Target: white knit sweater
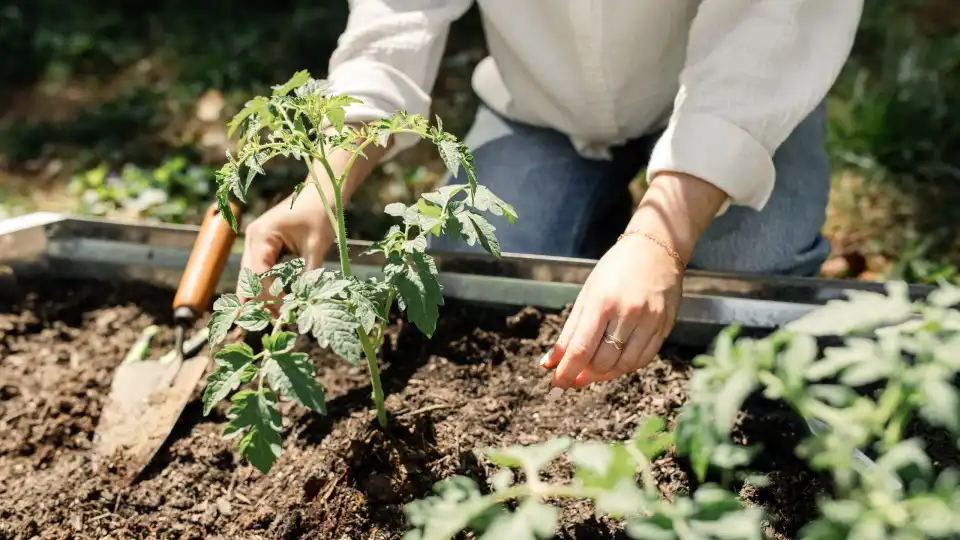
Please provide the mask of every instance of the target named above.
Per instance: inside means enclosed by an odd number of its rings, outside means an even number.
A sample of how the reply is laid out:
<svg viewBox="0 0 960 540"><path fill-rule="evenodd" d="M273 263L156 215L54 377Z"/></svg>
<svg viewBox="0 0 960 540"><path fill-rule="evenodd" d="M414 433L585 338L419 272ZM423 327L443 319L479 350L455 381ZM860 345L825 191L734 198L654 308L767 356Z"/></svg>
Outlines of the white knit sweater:
<svg viewBox="0 0 960 540"><path fill-rule="evenodd" d="M863 0L477 0L482 13L490 55L479 64L473 76L473 88L486 104L508 118L567 133L582 156L608 158L609 147L667 126L648 165L648 178L662 170L688 173L710 182L728 193L730 203L763 208L776 180L771 154L828 93L849 53L861 13ZM473 0L351 0L348 24L330 61L329 78L336 92L347 93L364 101L348 109L347 121L371 121L401 109L428 116L430 97L451 23L467 11ZM398 136L390 156L412 145L417 140Z"/></svg>

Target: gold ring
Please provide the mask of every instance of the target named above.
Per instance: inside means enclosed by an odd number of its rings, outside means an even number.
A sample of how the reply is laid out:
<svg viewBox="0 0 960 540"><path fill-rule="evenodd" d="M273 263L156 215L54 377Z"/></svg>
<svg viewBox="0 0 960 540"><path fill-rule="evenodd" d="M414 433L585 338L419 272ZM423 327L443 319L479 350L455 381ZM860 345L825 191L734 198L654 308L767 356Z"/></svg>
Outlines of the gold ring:
<svg viewBox="0 0 960 540"><path fill-rule="evenodd" d="M625 345L623 341L618 339L610 334L606 332L603 333L603 338L605 342L614 346L618 351L618 352L622 352Z"/></svg>

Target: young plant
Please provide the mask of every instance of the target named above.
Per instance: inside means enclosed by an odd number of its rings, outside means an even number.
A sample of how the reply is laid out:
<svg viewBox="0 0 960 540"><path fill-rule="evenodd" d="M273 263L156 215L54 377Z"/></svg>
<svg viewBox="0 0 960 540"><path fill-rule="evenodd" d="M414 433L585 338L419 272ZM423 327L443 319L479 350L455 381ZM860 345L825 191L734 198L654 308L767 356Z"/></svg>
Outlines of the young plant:
<svg viewBox="0 0 960 540"><path fill-rule="evenodd" d="M217 300L208 326L212 348L220 345L234 325L251 332L270 331L263 336L260 352L243 343L226 344L215 355L217 367L208 379L204 397L205 414L234 391L225 436L240 436L240 454L265 473L281 454L281 419L276 406L279 397L290 399L318 413L325 414L324 391L316 379L315 367L306 354L293 351L296 334L288 329L295 323L299 334L307 334L354 366L365 360L370 375L379 426L388 426L377 356L394 302L427 337L434 333L443 300L434 259L426 252L428 236L447 235L481 247L495 256L501 255L494 227L479 212L503 216L512 224L516 218L513 208L476 181L471 154L463 144L443 129L439 118L433 128L420 116L398 112L389 118L353 127L344 124L346 106L360 101L346 95L329 94L329 86L301 70L286 83L273 88L272 96L253 98L229 124L229 133L240 132L236 155L227 152L227 163L217 172L217 198L221 214L235 231L238 225L229 205L231 195L244 202L248 188L267 162L281 155L304 161L310 176L295 189L293 204L303 189L316 188L336 235L340 270L305 269L303 258L284 262L259 275L245 268L239 278L240 297L228 293ZM383 280L354 277L348 251L342 187L354 163L369 145L386 146L392 134L410 134L433 141L449 171L456 177L462 167L467 183L447 185L425 195L412 207L394 202L384 211L403 220L367 251L384 255ZM338 177L328 161L333 152L349 152L349 161ZM332 182L332 202L321 187L317 165ZM274 317L268 307L279 307Z"/></svg>
<svg viewBox="0 0 960 540"><path fill-rule="evenodd" d="M766 479L748 473L748 467L761 448L734 444L730 436L746 397L756 392L788 404L814 432L796 451L812 469L827 473L833 480L833 488L819 499L820 516L801 530L799 539L828 540L847 538L954 538L960 536L960 473L951 469L936 471L919 438L904 439L908 423L917 418L960 438L960 392L955 384L960 367L960 312L952 308L960 302L960 287L944 284L923 302L912 302L903 283L891 283L887 295L854 291L846 301L833 301L774 335L761 339L736 339L736 327L721 333L712 352L694 359L698 369L690 382L689 399L681 409L673 434L676 454L689 458L695 476L703 483L709 470L721 473L721 485L707 484L671 504L660 500L650 486L649 455L637 441L647 441L663 424L644 424L633 441L622 444L576 443L569 455L577 470L570 485L545 484L539 480L539 471L571 443L559 438L536 446L493 451L488 456L497 465L524 468L527 484L511 485L512 476L500 472L494 479L492 495L482 495L473 480L457 477L438 484L437 495L407 505L411 530L406 540L447 540L465 528L486 532L481 539L504 537L504 528L524 533L517 538L550 538L555 533L557 510L542 503L543 498L570 497L593 500L599 512L626 520L626 535L638 539L762 539L762 512L744 506L726 489L734 477L760 483ZM816 337L847 335L846 343L820 353ZM518 511L507 514L494 503L518 498ZM641 470L643 490L635 484L635 467ZM665 435L657 435L656 441L672 440Z"/></svg>
<svg viewBox="0 0 960 540"><path fill-rule="evenodd" d="M665 422L657 416L643 421L630 441L614 443L588 441L576 443L565 437L555 438L537 445L512 447L487 451L485 456L502 469L492 477L492 493L483 495L475 481L458 475L435 485L435 495L408 504L404 510L413 529L404 536L404 540L448 540L467 529L483 540L510 538L532 540L554 538L560 511L545 501L568 498L592 500L599 512L612 518L626 520L626 533L637 539L658 538L668 539L731 538L730 534L743 533L736 538L760 539L762 512L756 508L743 508L734 494L714 485L705 485L691 498L681 497L671 504L661 498L652 473L652 461L669 448L673 441L672 434L664 432ZM574 478L569 484L544 482L540 473L565 452L574 467ZM503 503L514 501L517 509L509 512ZM515 468L522 473L522 482L515 483ZM639 487L636 479L638 473L641 479Z"/></svg>

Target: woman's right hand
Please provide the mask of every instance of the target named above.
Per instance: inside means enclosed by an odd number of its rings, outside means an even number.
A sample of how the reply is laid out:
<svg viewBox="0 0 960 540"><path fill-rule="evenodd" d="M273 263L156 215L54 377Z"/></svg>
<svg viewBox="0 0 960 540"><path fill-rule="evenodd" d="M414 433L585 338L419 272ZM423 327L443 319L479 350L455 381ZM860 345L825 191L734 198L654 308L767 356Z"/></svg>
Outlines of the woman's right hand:
<svg viewBox="0 0 960 540"><path fill-rule="evenodd" d="M240 268L248 268L259 274L268 270L276 264L281 254L287 252L304 258L306 269L313 269L321 266L327 252L336 242L336 235L324 209L322 201L315 187L311 185L304 189L291 209L291 196L285 199L248 225L244 233L244 249ZM265 282L263 287L267 288L270 284Z"/></svg>

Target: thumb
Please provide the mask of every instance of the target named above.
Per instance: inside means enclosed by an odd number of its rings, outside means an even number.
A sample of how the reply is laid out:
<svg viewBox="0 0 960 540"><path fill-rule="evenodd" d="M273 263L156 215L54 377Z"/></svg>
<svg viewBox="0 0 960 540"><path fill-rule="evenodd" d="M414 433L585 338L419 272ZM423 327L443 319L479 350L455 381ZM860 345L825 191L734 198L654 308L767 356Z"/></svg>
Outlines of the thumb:
<svg viewBox="0 0 960 540"><path fill-rule="evenodd" d="M260 274L272 268L277 262L279 255L285 244L278 235L271 233L260 233L256 227L246 232L244 240L244 249L241 261L241 269L248 268L256 274ZM265 290L261 296L266 297L266 291L273 279L264 279L262 284ZM240 297L238 284L237 293ZM241 297L241 300L250 300Z"/></svg>

